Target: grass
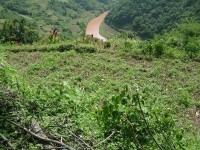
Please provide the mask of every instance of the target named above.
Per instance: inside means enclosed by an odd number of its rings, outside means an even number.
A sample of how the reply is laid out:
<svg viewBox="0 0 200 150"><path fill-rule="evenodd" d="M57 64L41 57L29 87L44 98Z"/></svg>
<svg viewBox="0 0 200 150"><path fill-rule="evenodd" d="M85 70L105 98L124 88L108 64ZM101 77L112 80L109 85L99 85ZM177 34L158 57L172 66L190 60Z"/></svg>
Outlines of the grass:
<svg viewBox="0 0 200 150"><path fill-rule="evenodd" d="M198 90L200 87L199 83L200 79L200 65L198 62L175 59L158 59L148 60L142 59L142 60L130 57L126 57L122 52L112 49L104 49L91 53L79 53L72 48L66 52L52 51L41 51L39 50L35 52L23 51L14 53L7 51L6 54L6 59L15 69L19 71L19 75L26 77L31 84L38 84L40 83L47 84L56 79L57 81L68 80L73 86L78 86L83 89L89 94L95 94L99 95L103 98L115 93L126 85L133 87L134 84L138 84L142 89L147 87L152 88L152 94L155 95L163 96L161 92L166 93L166 95L169 99L170 103L180 104L182 108L195 106L200 97ZM55 44L53 49L58 48Z"/></svg>
<svg viewBox="0 0 200 150"><path fill-rule="evenodd" d="M105 23L103 22L100 27L100 33L102 36L107 38L108 39L109 39L114 36L118 34L119 34L119 32L109 26Z"/></svg>
<svg viewBox="0 0 200 150"><path fill-rule="evenodd" d="M184 140L189 142L186 147L189 149L196 149L200 146L198 142L200 138L200 120L196 116L196 112L200 109L199 105L200 95L199 91L200 87L200 63L192 60L193 59L186 60L182 59L158 58L136 55L133 51L138 48L134 44L130 46L129 41L123 41L111 40L111 48L103 48L102 43L97 43L90 41L84 42L78 41L67 41L63 43L33 46L4 46L0 48L4 50L4 58L16 71L17 76L28 82L31 87L35 87L42 85L50 89L54 89L54 82L62 83L64 81L74 88L80 89L93 103L88 107L92 109L102 107L103 101L110 99L113 95L117 95L121 91L128 85L134 91L137 85L139 90L147 94L146 101L153 101L153 105L164 106L175 114L177 118L176 123L180 125L183 129L184 135ZM83 123L88 126L83 128L89 132L94 131L98 128L94 121L92 124L88 119L89 117L95 111L91 110L84 118L88 120ZM96 50L91 53L87 51L87 47L95 47ZM65 47L63 51L60 50L61 47ZM138 44L135 40L133 43ZM98 136L97 132L95 136Z"/></svg>

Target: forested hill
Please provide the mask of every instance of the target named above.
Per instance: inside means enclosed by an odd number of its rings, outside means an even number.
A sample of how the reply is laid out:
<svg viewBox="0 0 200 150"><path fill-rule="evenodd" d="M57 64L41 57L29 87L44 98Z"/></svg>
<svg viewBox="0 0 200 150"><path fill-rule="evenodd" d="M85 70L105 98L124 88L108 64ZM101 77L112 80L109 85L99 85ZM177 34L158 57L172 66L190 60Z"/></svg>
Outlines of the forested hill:
<svg viewBox="0 0 200 150"><path fill-rule="evenodd" d="M4 1L0 0L0 24L4 22L9 19L19 19L24 18L30 22L34 22L40 27L43 32L47 32L55 27L59 29L59 32L62 32L64 35L69 37L79 35L84 32L84 28L88 21L93 18L95 14L98 14L108 9L111 2L112 1L104 0L62 0L30 0L32 1L26 0L8 0Z"/></svg>
<svg viewBox="0 0 200 150"><path fill-rule="evenodd" d="M176 0L178 1L170 0L150 0L152 1L146 0L124 0L123 2L121 1L112 9L106 20L108 24L113 26L117 28L134 31L136 34L143 38L151 38L154 34L158 34L162 32L162 31L166 29L170 29L178 22L187 22L194 21L194 20L198 22L200 21L200 0Z"/></svg>

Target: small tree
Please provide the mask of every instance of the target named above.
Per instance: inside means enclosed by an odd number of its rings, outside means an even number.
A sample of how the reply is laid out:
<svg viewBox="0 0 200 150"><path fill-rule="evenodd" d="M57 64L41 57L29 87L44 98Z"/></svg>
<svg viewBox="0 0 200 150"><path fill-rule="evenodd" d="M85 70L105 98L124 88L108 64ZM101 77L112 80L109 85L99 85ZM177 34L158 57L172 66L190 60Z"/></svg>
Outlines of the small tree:
<svg viewBox="0 0 200 150"><path fill-rule="evenodd" d="M13 43L32 44L34 42L39 40L39 36L38 32L34 29L34 27L30 25L23 19L21 20L6 21L3 28L0 33L0 41L3 43L9 43L7 42Z"/></svg>

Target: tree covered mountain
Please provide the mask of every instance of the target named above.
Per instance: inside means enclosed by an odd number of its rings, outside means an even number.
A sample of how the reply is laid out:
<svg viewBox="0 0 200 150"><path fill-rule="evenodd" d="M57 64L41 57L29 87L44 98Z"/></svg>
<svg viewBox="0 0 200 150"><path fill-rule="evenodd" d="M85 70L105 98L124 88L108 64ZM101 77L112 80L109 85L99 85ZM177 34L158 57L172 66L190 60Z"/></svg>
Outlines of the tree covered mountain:
<svg viewBox="0 0 200 150"><path fill-rule="evenodd" d="M169 0L150 0L152 1L144 0L124 0L123 2L121 1L113 8L108 16L106 21L108 24L117 28L134 31L136 34L143 38L151 38L154 34L158 34L162 32L163 30L170 29L178 22L186 22L195 21L199 22L200 20L200 0L179 0L175 1Z"/></svg>
<svg viewBox="0 0 200 150"><path fill-rule="evenodd" d="M49 32L53 28L58 28L60 33L66 37L66 36L70 37L82 34L84 32L84 28L87 22L97 14L103 11L108 9L111 1L105 0L63 0L32 0L31 1L25 0L8 0L4 1L0 1L0 23L2 23L9 19L20 19L24 18L30 22L33 22L37 24L41 31L45 32Z"/></svg>

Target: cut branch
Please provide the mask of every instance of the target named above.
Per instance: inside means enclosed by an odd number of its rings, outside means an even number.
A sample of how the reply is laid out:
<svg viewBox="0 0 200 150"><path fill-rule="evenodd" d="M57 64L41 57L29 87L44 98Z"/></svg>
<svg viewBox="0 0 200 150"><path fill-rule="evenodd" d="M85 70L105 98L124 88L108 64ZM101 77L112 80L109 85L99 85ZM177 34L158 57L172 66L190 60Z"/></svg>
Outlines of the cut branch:
<svg viewBox="0 0 200 150"><path fill-rule="evenodd" d="M81 138L76 135L71 131L67 129L68 131L69 132L76 138L81 141L81 142L89 148L92 149L90 145L88 144Z"/></svg>
<svg viewBox="0 0 200 150"><path fill-rule="evenodd" d="M104 143L109 139L115 134L115 131L113 131L108 137L99 143L93 146L94 148L102 144L103 143Z"/></svg>
<svg viewBox="0 0 200 150"><path fill-rule="evenodd" d="M65 143L55 140L47 138L49 137L44 137L40 136L37 134L31 131L24 127L23 127L20 125L14 122L10 121L8 122L10 122L19 128L25 131L34 137L43 141L53 143L66 148L70 150L75 150L75 149L71 147L68 145L65 144Z"/></svg>
<svg viewBox="0 0 200 150"><path fill-rule="evenodd" d="M4 135L0 133L0 137L6 142L7 142L7 143L10 148L8 149L15 150L13 146L10 142Z"/></svg>

